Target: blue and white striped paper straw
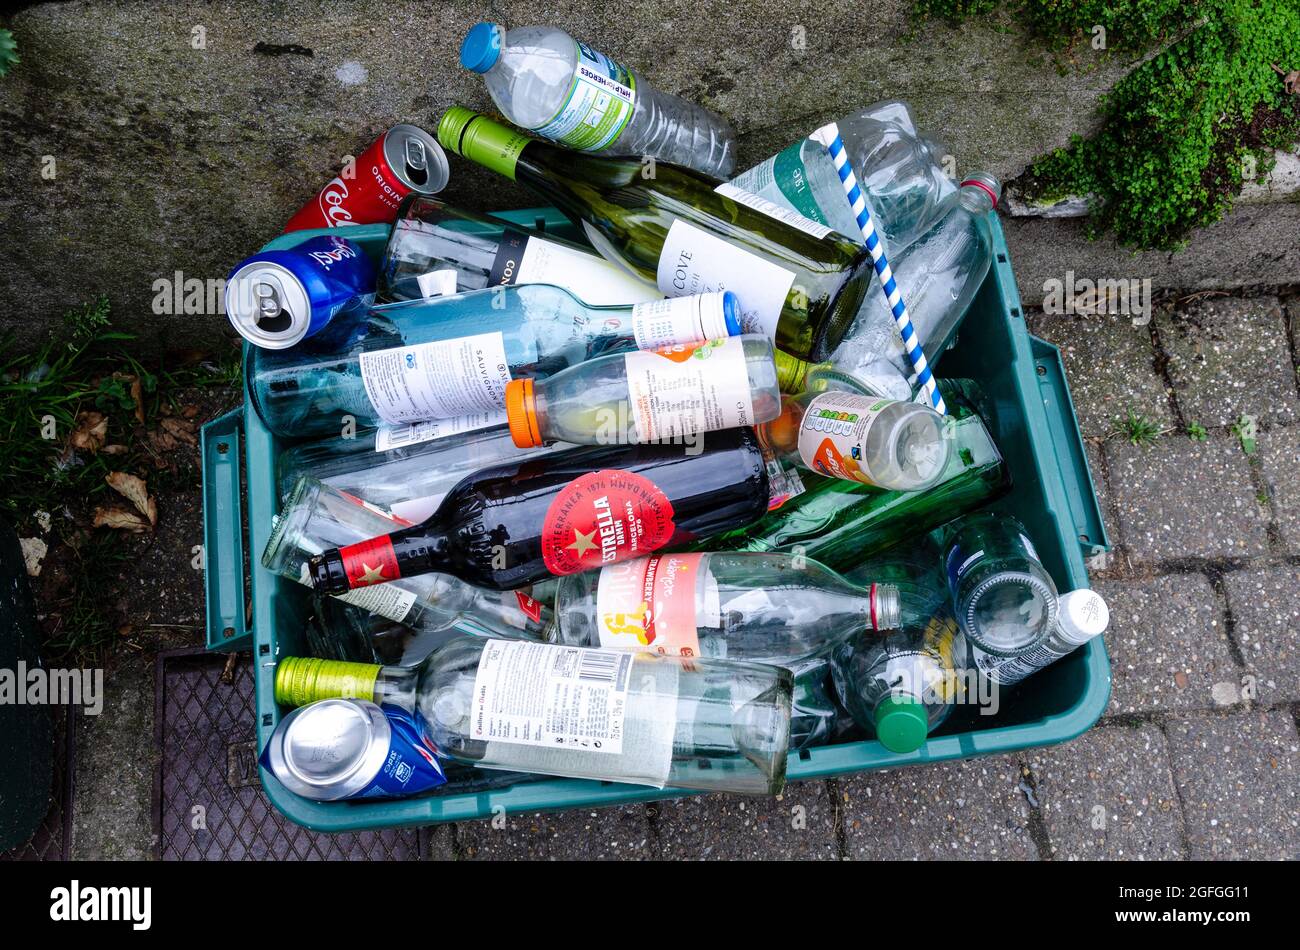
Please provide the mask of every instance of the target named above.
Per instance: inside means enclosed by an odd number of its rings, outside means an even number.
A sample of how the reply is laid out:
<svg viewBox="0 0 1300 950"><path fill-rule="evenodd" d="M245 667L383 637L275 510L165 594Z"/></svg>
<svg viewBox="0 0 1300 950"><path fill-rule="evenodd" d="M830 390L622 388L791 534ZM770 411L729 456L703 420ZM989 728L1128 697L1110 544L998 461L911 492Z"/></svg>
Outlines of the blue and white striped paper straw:
<svg viewBox="0 0 1300 950"><path fill-rule="evenodd" d="M829 123L808 136L825 146L834 164L871 256L906 351L915 371L917 380L938 413L946 415L946 406L936 384L906 308L864 198L859 187L836 123Z"/></svg>

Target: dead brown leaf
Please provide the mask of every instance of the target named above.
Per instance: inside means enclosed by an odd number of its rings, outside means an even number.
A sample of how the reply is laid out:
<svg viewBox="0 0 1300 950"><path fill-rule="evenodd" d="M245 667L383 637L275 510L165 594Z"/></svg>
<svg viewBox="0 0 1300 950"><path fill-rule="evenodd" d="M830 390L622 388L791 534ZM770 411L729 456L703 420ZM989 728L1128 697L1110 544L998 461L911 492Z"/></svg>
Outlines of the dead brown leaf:
<svg viewBox="0 0 1300 950"><path fill-rule="evenodd" d="M195 423L187 420L168 416L160 419L160 426L165 432L176 440L191 446L196 446L198 442L196 433L197 429Z"/></svg>
<svg viewBox="0 0 1300 950"><path fill-rule="evenodd" d="M76 428L70 437L70 443L74 449L96 453L103 445L107 436L108 418L101 413L94 411L85 411L78 414Z"/></svg>
<svg viewBox="0 0 1300 950"><path fill-rule="evenodd" d="M107 509L98 507L94 510L93 527L106 527L117 530L125 530L134 533L139 533L149 530L150 524L145 518L134 512L118 508L111 508Z"/></svg>
<svg viewBox="0 0 1300 950"><path fill-rule="evenodd" d="M131 502L141 514L149 518L150 524L156 524L157 519L156 508L153 498L149 496L146 483L143 479L125 472L111 472L106 478L107 484L116 491Z"/></svg>
<svg viewBox="0 0 1300 950"><path fill-rule="evenodd" d="M1283 79L1284 88L1288 94L1293 94L1300 93L1300 70L1293 70L1286 75Z"/></svg>
<svg viewBox="0 0 1300 950"><path fill-rule="evenodd" d="M196 405L188 404L182 408L181 413L184 419L191 420L197 416L199 409Z"/></svg>
<svg viewBox="0 0 1300 950"><path fill-rule="evenodd" d="M111 455L118 455L127 453L129 451L127 446L119 444L105 445L100 451L100 454Z"/></svg>

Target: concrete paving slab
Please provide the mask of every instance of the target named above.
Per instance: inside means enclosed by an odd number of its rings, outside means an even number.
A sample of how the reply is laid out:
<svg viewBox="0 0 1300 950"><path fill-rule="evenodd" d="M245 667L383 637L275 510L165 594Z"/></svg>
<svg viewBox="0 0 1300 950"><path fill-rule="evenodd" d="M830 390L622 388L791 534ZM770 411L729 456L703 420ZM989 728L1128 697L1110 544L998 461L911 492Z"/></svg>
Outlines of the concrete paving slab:
<svg viewBox="0 0 1300 950"><path fill-rule="evenodd" d="M454 826L455 855L462 860L635 860L657 857L657 849L647 818L645 804L621 807L499 816L474 822L459 822Z"/></svg>
<svg viewBox="0 0 1300 950"><path fill-rule="evenodd" d="M652 806L657 812L655 824L664 859L712 860L839 860L834 804L823 781L791 783L780 797L713 795L665 801Z"/></svg>
<svg viewBox="0 0 1300 950"><path fill-rule="evenodd" d="M1300 568L1292 564L1230 573L1224 579L1229 608L1234 620L1233 635L1254 679L1254 697L1257 702L1267 705L1300 701Z"/></svg>

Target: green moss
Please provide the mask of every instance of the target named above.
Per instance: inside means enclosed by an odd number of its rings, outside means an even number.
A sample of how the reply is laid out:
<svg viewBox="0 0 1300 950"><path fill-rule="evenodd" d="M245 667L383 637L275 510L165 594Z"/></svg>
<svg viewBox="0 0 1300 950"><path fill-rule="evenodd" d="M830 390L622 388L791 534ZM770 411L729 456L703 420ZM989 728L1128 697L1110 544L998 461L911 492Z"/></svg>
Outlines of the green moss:
<svg viewBox="0 0 1300 950"><path fill-rule="evenodd" d="M1273 149L1291 149L1300 139L1300 96L1286 94L1281 74L1300 69L1300 4L1293 0L1203 0L1197 4L1163 0L1022 0L1015 6L1053 47L1060 48L1091 36L1094 25L1104 26L1109 49L1143 50L1163 41L1170 45L1126 75L1102 101L1100 129L1089 138L1075 137L1069 145L1037 160L1029 171L1030 196L1049 200L1084 193L1096 199L1089 225L1093 234L1112 229L1123 244L1141 248L1178 248L1191 231L1220 219L1229 209L1247 174L1263 175L1270 166ZM970 4L918 0L918 10L933 13Z"/></svg>
<svg viewBox="0 0 1300 950"><path fill-rule="evenodd" d="M21 61L17 51L17 45L12 33L7 29L0 28L0 77L6 75L11 67Z"/></svg>

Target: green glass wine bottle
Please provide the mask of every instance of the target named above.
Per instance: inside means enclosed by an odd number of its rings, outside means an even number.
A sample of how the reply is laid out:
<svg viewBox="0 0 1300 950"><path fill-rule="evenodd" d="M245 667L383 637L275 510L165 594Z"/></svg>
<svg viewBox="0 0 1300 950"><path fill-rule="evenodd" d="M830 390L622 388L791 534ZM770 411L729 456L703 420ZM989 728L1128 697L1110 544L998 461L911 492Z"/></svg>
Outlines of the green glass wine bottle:
<svg viewBox="0 0 1300 950"><path fill-rule="evenodd" d="M919 491L884 491L838 479L807 476L808 490L786 502L753 525L693 546L690 550L797 552L840 572L851 570L870 556L897 543L918 536L1000 497L1009 487L1008 470L980 417L972 414L954 421L952 428L953 445L943 477L933 487Z"/></svg>
<svg viewBox="0 0 1300 950"><path fill-rule="evenodd" d="M531 188L581 226L591 243L606 257L653 283L669 297L731 288L740 298L745 332L765 333L778 347L801 359L823 360L832 352L856 316L873 273L869 252L856 241L729 184L717 185L707 177L679 166L577 153L524 135L463 107L452 107L442 116L437 134L444 147Z"/></svg>

